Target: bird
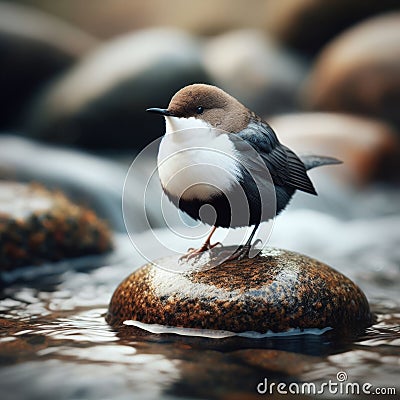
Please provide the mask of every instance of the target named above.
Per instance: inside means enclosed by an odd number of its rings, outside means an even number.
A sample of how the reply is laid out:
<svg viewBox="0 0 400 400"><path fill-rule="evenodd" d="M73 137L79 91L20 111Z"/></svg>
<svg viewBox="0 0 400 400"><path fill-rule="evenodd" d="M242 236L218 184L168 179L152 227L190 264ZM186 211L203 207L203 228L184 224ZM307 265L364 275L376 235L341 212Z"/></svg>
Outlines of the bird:
<svg viewBox="0 0 400 400"><path fill-rule="evenodd" d="M161 141L157 158L159 177L163 191L172 203L195 220L201 220L213 226L204 244L199 249L191 249L183 256L189 258L198 256L205 251L210 250L221 243L211 244L212 236L217 228L234 228L242 226L254 226L246 243L238 247L228 260L248 258L254 236L260 224L274 217L283 211L297 190L313 195L318 195L306 171L316 167L341 163L337 158L314 155L300 156L280 142L275 132L268 123L232 96L216 86L200 83L195 83L182 88L173 95L167 108L147 108L147 112L162 115L165 119L165 133ZM215 212L208 222L201 214L203 207L210 205ZM258 158L266 171L266 175L258 172L263 168L253 165ZM247 213L242 213L240 209L248 209ZM233 209L230 202L234 203L238 199ZM265 202L267 211L262 210Z"/></svg>

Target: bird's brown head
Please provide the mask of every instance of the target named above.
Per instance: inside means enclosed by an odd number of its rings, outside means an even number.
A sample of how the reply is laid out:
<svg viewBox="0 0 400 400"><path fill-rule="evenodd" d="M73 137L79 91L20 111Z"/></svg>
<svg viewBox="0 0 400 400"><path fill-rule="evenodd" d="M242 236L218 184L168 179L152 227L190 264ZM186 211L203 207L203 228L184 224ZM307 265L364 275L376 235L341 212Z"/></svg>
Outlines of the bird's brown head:
<svg viewBox="0 0 400 400"><path fill-rule="evenodd" d="M167 109L149 109L148 111L159 113L167 117L183 118L185 119L194 118L204 121L211 126L231 133L237 133L246 127L249 121L250 115L248 109L244 106L236 99L217 87L211 85L201 84L193 84L183 88L176 93L172 98Z"/></svg>

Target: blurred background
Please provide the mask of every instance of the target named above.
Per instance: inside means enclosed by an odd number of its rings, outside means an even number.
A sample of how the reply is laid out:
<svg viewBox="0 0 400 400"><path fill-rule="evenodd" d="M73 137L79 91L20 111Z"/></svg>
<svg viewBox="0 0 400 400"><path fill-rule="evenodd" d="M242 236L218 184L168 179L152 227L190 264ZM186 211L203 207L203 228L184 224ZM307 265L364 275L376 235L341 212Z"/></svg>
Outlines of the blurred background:
<svg viewBox="0 0 400 400"><path fill-rule="evenodd" d="M400 288L400 4L398 0L0 0L0 270L94 252L110 251L110 241L115 249L102 259L77 261L1 276L0 323L5 328L0 354L6 368L0 369L1 388L13 398L54 398L54 389L62 398L130 398L132 380L139 388L137 394L154 394L143 398L159 398L160 393L198 393L201 398L219 398L216 393L229 392L234 381L238 390L254 392L254 383L243 359L231 370L232 359L223 352L213 352L199 367L193 367L204 356L192 349L189 357L187 351L194 343L133 349L105 325L103 316L112 292L120 280L145 261L134 250L127 238L121 209L123 183L132 160L145 146L163 134L165 127L162 119L144 113L147 107L166 107L171 97L180 88L192 83L214 83L269 121L280 140L298 153L315 153L340 158L345 163L309 172L319 194L318 198L298 192L285 212L277 218L269 244L301 252L326 262L347 275L363 288L380 319L362 345L346 349L317 339L313 343L293 341L290 348L320 356L317 367L314 360L301 359L310 371L311 380L334 376L340 368L370 382L393 384L398 376ZM4 181L39 184L48 189L61 189L77 205L89 207L108 225L108 234L91 213L78 211L61 200L77 242L70 243L74 251L52 255L53 231L34 237L28 247L24 234L49 227L40 218L21 226L18 225L21 218L33 219L31 211L52 208L52 201L43 202L50 194L6 186ZM137 185L137 198L132 198L125 212L131 220L130 231L143 245L154 251L146 233L148 227L140 199L155 160L155 152L142 160L132 184ZM150 187L147 206L151 226L167 241L177 241L167 228L158 206L161 188ZM225 374L224 389L203 373L213 363ZM76 250L82 242L82 230L73 218L90 225L90 246L84 251ZM145 353L151 363L136 362L131 351ZM275 370L292 376L288 366L279 361ZM287 342L268 342L287 350ZM57 214L55 230L65 219ZM303 371L295 373L296 379L306 379ZM215 387L214 397L203 388ZM179 358L183 367L179 370L175 362ZM182 240L182 251L189 246Z"/></svg>
<svg viewBox="0 0 400 400"><path fill-rule="evenodd" d="M376 181L397 182L399 177L400 81L400 16L398 0L369 1L346 0L220 1L188 2L177 0L166 3L162 0L138 1L19 0L11 2L0 1L0 178L39 181L50 187L59 187L78 200L88 202L121 229L121 217L106 210L114 208L105 197L116 196L123 178L117 178L116 165L106 164L109 159L128 165L136 153L163 133L163 120L144 113L147 107L166 107L172 95L183 86L197 82L215 84L234 96L269 121L282 141L298 152L311 152L334 156L344 161L344 167L330 169L337 179L352 187L362 187ZM96 183L103 188L103 200L88 191Z"/></svg>

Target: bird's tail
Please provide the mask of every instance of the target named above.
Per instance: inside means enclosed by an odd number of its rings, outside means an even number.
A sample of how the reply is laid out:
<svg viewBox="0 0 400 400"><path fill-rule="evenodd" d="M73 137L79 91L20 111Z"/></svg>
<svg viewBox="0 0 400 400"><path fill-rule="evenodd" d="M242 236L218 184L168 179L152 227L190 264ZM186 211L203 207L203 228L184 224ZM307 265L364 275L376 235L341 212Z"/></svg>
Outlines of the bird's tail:
<svg viewBox="0 0 400 400"><path fill-rule="evenodd" d="M342 161L339 160L333 157L322 156L314 155L302 155L304 156L300 156L300 158L304 165L307 171L308 170L321 166L328 165L342 164Z"/></svg>

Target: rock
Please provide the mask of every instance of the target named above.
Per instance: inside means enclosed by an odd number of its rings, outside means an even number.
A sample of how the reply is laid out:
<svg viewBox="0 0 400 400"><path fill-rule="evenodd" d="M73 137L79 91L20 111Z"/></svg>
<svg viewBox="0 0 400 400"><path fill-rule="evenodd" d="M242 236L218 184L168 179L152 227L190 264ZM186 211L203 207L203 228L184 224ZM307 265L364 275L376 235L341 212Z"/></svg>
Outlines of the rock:
<svg viewBox="0 0 400 400"><path fill-rule="evenodd" d="M60 192L51 192L38 185L26 185L18 183L1 181L0 186L0 270L7 270L22 266L40 264L49 261L56 261L64 258L103 253L109 251L112 247L110 233L105 223L99 219L91 210L73 204Z"/></svg>
<svg viewBox="0 0 400 400"><path fill-rule="evenodd" d="M204 0L200 2L191 2L190 8L179 2L170 2L167 7L164 0L154 0L147 2L140 1L84 2L75 1L69 2L67 7L61 2L37 0L29 0L29 3L34 5L75 24L99 37L108 39L131 31L156 26L163 26L167 25L177 27L188 32L205 35L211 35L231 29L249 26L262 27L268 11L268 2L258 0L250 6L248 0L237 0L233 3L229 0L219 0L217 4L214 0Z"/></svg>
<svg viewBox="0 0 400 400"><path fill-rule="evenodd" d="M297 91L304 74L304 67L300 60L280 47L274 40L257 30L236 30L221 35L209 40L206 44L204 50L204 61L206 68L212 79L217 85L239 99L251 109L261 114L287 111L296 108Z"/></svg>
<svg viewBox="0 0 400 400"><path fill-rule="evenodd" d="M283 0L276 2L269 2L266 17L266 28L270 31L282 42L288 46L305 54L312 55L316 54L321 47L343 30L364 19L375 14L390 10L398 9L398 0L392 0L370 1L356 0L348 1L326 0L322 2L318 0Z"/></svg>
<svg viewBox="0 0 400 400"><path fill-rule="evenodd" d="M180 88L190 83L207 80L200 61L199 44L193 37L174 29L150 29L120 37L106 44L85 58L80 63L57 82L47 91L32 111L32 116L27 127L28 132L38 138L53 142L73 144L93 148L118 148L127 146L139 149L163 133L163 120L148 116L145 111L147 107L164 107L168 105L171 96Z"/></svg>
<svg viewBox="0 0 400 400"><path fill-rule="evenodd" d="M161 207L160 199L163 193L159 181L158 174L154 174L157 158L157 152L142 153L143 157L135 158L135 167L128 169L134 157L131 151L120 151L107 157L91 154L74 149L57 147L43 144L17 136L3 134L0 138L0 179L39 183L51 190L61 190L73 202L87 205L102 219L106 220L112 230L125 234L128 228L131 235L146 231L150 228L158 228L165 227L167 223L179 223L179 218L176 207L170 202L164 202ZM146 213L142 212L146 204ZM123 186L127 178L127 186Z"/></svg>
<svg viewBox="0 0 400 400"><path fill-rule="evenodd" d="M84 32L50 15L31 8L10 3L0 2L0 61L2 73L0 79L0 105L1 109L0 118L0 129L15 128L21 125L25 110L29 103L40 89L52 79L70 66L86 52L97 44L97 40Z"/></svg>
<svg viewBox="0 0 400 400"><path fill-rule="evenodd" d="M359 114L363 114L369 117L376 117L393 123L400 127L400 113L398 112L400 105L400 13L392 13L370 19L346 31L330 43L321 53L317 59L304 90L304 103L306 107L314 110L346 112Z"/></svg>
<svg viewBox="0 0 400 400"><path fill-rule="evenodd" d="M397 171L400 165L400 143L398 132L386 123L375 119L339 113L297 113L272 117L267 120L276 132L281 142L291 148L299 154L305 153L332 156L342 160L343 164L337 167L321 169L318 173L331 174L350 184L362 185L375 180L391 180L398 179Z"/></svg>
<svg viewBox="0 0 400 400"><path fill-rule="evenodd" d="M10 135L1 135L0 140L0 179L15 180L26 182L37 182L50 189L58 189L63 191L72 201L86 205L96 212L99 217L106 220L113 230L126 233L121 207L123 189L129 163L121 165L108 159L71 149L62 148L46 145L22 138ZM148 225L142 211L142 204L136 195L126 204L124 210L130 221L134 221L130 225L131 231L143 231ZM145 176L137 174L134 179L139 191L146 186ZM152 221L156 220L159 227L163 216L152 216ZM131 153L129 160L133 157Z"/></svg>
<svg viewBox="0 0 400 400"><path fill-rule="evenodd" d="M118 326L126 320L135 320L145 323L182 327L226 330L234 332L255 331L263 333L268 331L281 332L291 329L325 328L330 327L343 331L360 330L371 324L371 316L367 300L359 288L345 276L326 265L303 255L285 250L269 248L253 259L223 263L212 268L207 268L207 257L203 256L200 260L188 269L188 264L185 272L177 270L178 256L173 256L157 261L158 267L150 263L137 270L122 282L113 294L106 319L113 326Z"/></svg>

